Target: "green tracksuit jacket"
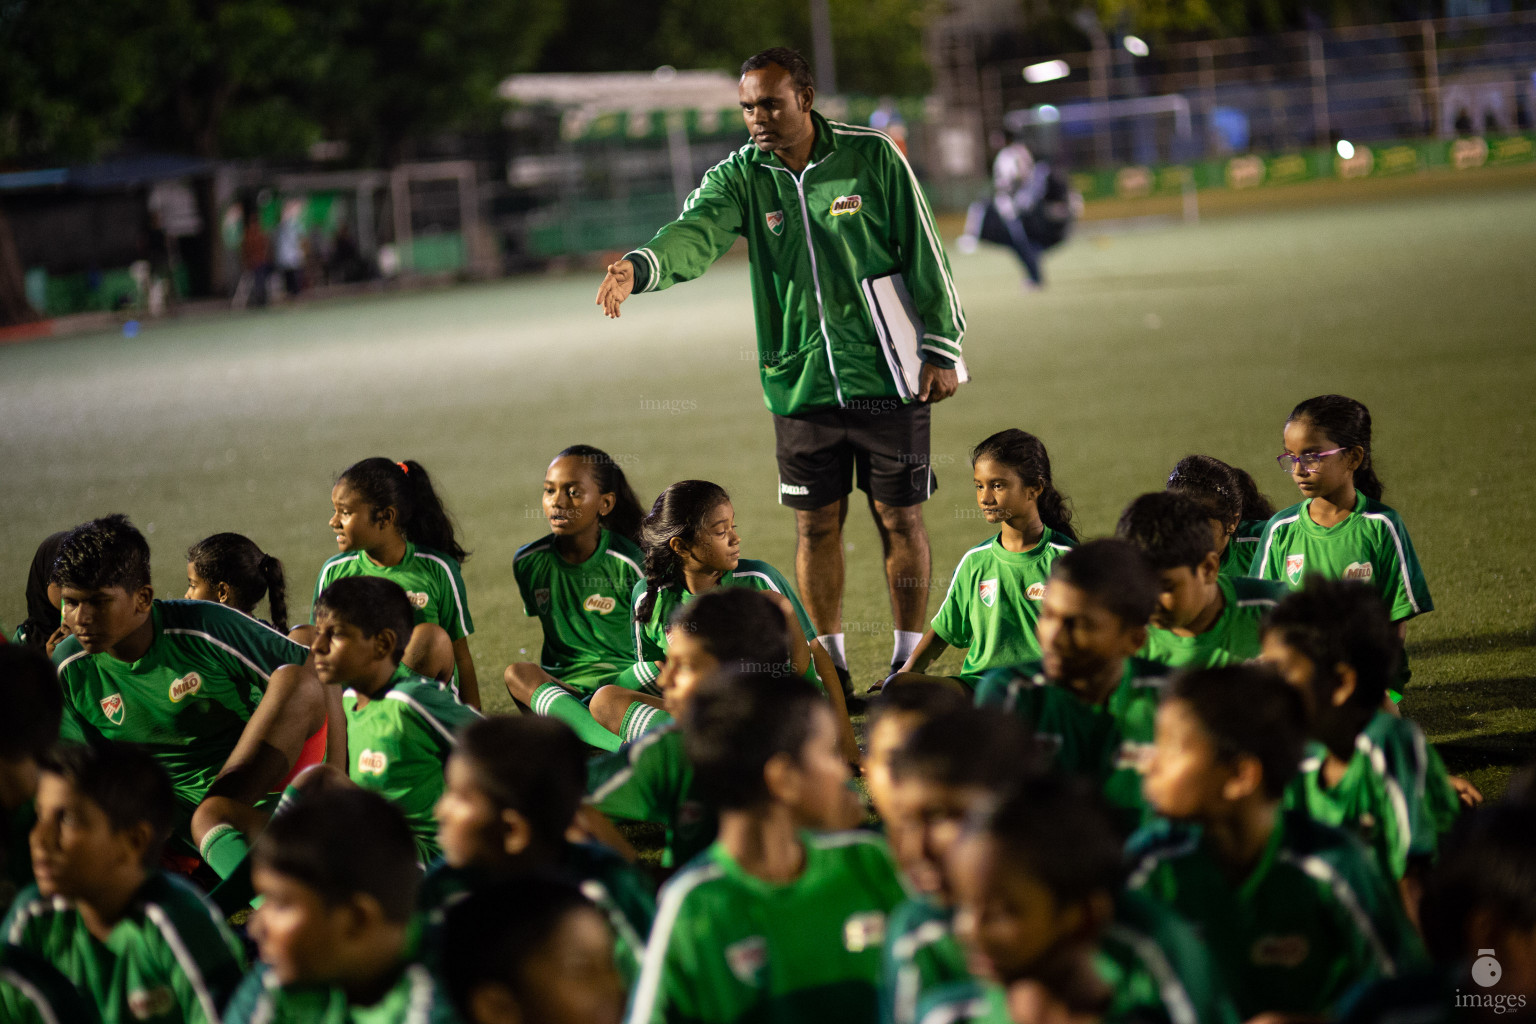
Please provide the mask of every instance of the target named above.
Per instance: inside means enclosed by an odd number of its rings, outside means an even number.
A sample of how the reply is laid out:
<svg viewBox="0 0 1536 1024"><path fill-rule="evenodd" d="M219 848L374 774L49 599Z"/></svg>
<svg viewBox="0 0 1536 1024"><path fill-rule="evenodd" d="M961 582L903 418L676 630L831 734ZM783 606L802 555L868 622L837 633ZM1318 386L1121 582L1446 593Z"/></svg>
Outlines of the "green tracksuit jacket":
<svg viewBox="0 0 1536 1024"><path fill-rule="evenodd" d="M776 155L763 153L751 142L709 170L677 219L663 227L646 246L625 255L635 268L635 292L656 291L699 276L741 236L748 240L761 375L767 407L776 414L791 415L865 399L897 396L861 288L861 280L899 270L925 327L923 359L949 369L959 355L966 322L934 217L915 175L892 140L874 129L830 121L813 111L816 136L809 163L797 176Z"/></svg>

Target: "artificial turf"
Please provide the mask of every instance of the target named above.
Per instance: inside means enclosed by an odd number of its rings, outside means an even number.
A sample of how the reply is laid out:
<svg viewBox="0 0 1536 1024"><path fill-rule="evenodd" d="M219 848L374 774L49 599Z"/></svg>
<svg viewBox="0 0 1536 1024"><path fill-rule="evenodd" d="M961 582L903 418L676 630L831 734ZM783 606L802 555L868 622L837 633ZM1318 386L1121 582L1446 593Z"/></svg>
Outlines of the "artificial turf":
<svg viewBox="0 0 1536 1024"><path fill-rule="evenodd" d="M967 450L990 431L1016 425L1042 436L1085 536L1104 534L1134 495L1157 488L1180 456L1205 451L1249 469L1279 508L1298 498L1274 464L1283 418L1296 401L1328 391L1352 395L1373 411L1377 468L1417 547L1437 608L1408 631L1415 680L1404 710L1424 724L1449 764L1494 794L1536 751L1536 459L1536 230L1536 191L1425 193L1341 206L1283 209L1075 238L1047 259L1048 289L1025 294L1011 256L997 249L952 259L970 325L965 346L975 381L935 411L933 450L941 488L925 509L934 555L931 614L961 553L988 534L972 503ZM543 468L558 449L575 442L595 443L619 459L646 505L667 483L690 476L717 480L733 494L745 553L793 573L792 515L777 505L772 429L759 394L745 260L728 258L698 282L629 301L619 322L606 322L592 304L599 276L585 272L157 322L131 340L115 332L0 347L0 623L23 618L22 586L35 545L47 533L111 511L126 511L150 535L159 594L182 595L187 545L215 531L243 531L286 563L294 617L306 615L317 568L334 551L328 494L338 472L366 455L419 459L434 475L473 555L463 568L477 631L471 641L488 709L511 707L498 678L506 662L538 658L539 626L524 615L510 569L515 548L545 532L538 501ZM849 515L845 627L856 679L873 680L889 659L891 628L873 526L860 506Z"/></svg>

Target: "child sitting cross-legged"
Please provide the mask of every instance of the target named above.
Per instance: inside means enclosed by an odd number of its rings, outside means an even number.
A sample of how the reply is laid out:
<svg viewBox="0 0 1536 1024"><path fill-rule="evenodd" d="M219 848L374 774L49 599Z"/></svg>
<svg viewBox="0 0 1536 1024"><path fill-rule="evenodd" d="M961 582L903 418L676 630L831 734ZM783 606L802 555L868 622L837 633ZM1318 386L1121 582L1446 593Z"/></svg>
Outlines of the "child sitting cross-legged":
<svg viewBox="0 0 1536 1024"><path fill-rule="evenodd" d="M720 808L720 838L662 888L655 928L628 1018L631 1022L687 1021L792 1020L809 1024L874 1020L886 915L905 896L887 848L877 836L854 832L818 834L805 828L845 828L861 814L840 747L838 724L830 705L812 684L798 677L762 673L711 678L696 694L683 720L688 753L704 796Z"/></svg>
<svg viewBox="0 0 1536 1024"><path fill-rule="evenodd" d="M458 1018L428 970L414 959L412 918L420 878L416 839L401 813L379 794L353 787L331 787L312 792L276 816L253 848L253 880L262 900L249 923L262 963L247 976L225 1011L224 1024L350 1024L365 1021L417 1021L426 1024L450 1024Z"/></svg>
<svg viewBox="0 0 1536 1024"><path fill-rule="evenodd" d="M30 835L36 884L20 893L0 930L5 942L44 959L68 979L108 1022L151 1021L160 1024L218 1024L225 1001L238 984L245 963L239 943L210 903L188 883L154 868L171 829L176 807L172 784L151 754L126 745L99 741L95 746L60 746L42 763L36 797L37 821Z"/></svg>
<svg viewBox="0 0 1536 1024"><path fill-rule="evenodd" d="M566 834L576 816L584 794L586 747L571 727L556 719L530 715L490 717L470 724L459 734L459 744L447 761L445 787L434 809L443 857L431 867L423 883L421 905L435 928L452 903L488 884L518 879L536 872L557 872L575 882L606 916L617 940L614 952L625 984L634 982L655 909L652 884L623 858L600 845L568 842Z"/></svg>
<svg viewBox="0 0 1536 1024"><path fill-rule="evenodd" d="M1025 781L1000 806L974 819L968 832L953 845L946 866L960 901L955 925L982 986L952 985L925 1019L1005 1022L1068 1021L1078 1024L1103 1021L1235 1023L1236 1017L1208 952L1184 920L1146 897L1122 890L1123 871L1119 835L1096 794L1084 781L1050 774Z"/></svg>
<svg viewBox="0 0 1536 1024"><path fill-rule="evenodd" d="M1129 886L1170 906L1196 926L1214 956L1243 1020L1265 1012L1299 1015L1325 1015L1353 985L1390 975L1423 962L1423 951L1398 898L1380 874L1368 850L1353 836L1282 807L1283 795L1297 773L1305 739L1306 718L1301 696L1270 670L1258 665L1193 671L1176 677L1157 715L1155 744L1144 781L1148 801L1167 820L1147 827L1129 845L1135 867Z"/></svg>

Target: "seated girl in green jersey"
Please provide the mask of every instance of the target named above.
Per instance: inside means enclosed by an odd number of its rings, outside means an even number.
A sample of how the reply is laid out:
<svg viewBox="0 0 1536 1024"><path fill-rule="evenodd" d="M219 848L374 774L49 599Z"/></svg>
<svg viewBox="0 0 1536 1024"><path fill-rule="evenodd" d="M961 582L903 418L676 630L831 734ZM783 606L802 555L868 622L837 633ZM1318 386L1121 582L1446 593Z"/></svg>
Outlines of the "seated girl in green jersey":
<svg viewBox="0 0 1536 1024"><path fill-rule="evenodd" d="M63 710L63 701L54 667L40 648L11 644L0 644L0 703L7 711L0 719L0 907L8 908L17 892L33 882L28 833L36 822L35 800L39 767L58 737Z"/></svg>
<svg viewBox="0 0 1536 1024"><path fill-rule="evenodd" d="M1212 528L1220 561L1220 571L1223 575L1247 576L1264 527L1275 510L1258 490L1253 478L1247 472L1208 455L1190 455L1180 460L1169 475L1165 490L1181 494L1199 504Z"/></svg>
<svg viewBox="0 0 1536 1024"><path fill-rule="evenodd" d="M1407 621L1434 608L1409 535L1396 511L1379 501L1384 489L1372 466L1372 421L1368 409L1358 401L1339 395L1323 395L1305 401L1294 407L1283 428L1284 453L1276 460L1297 486L1305 500L1275 514L1267 525L1250 574L1261 578L1284 581L1292 590L1301 588L1308 574L1365 581L1381 596L1401 637L1406 635ZM1410 676L1405 656L1389 693L1398 701Z"/></svg>
<svg viewBox="0 0 1536 1024"><path fill-rule="evenodd" d="M337 480L330 495L334 511L329 523L340 551L323 565L316 580L315 599L337 579L356 576L375 576L390 579L408 593L416 625L408 641L403 663L418 674L456 684L458 697L470 707L480 708L477 674L467 641L474 629L460 567L469 555L456 538L454 526L426 470L419 463L375 457L353 464ZM306 644L313 628L301 626L294 638Z"/></svg>
<svg viewBox="0 0 1536 1024"><path fill-rule="evenodd" d="M720 838L662 887L657 918L628 1017L632 1024L672 1021L724 1024L744 1020L781 1020L812 1024L873 1020L877 1011L881 948L887 915L905 896L886 844L870 833L805 831L848 827L863 815L838 740L837 722L823 695L801 677L760 674L714 677L699 687L684 721L687 755L695 766L703 796L720 811Z"/></svg>
<svg viewBox="0 0 1536 1024"><path fill-rule="evenodd" d="M983 520L1001 526L1001 533L965 553L955 571L944 601L904 665L890 678L893 683L944 680L974 691L979 674L989 668L1017 664L1040 656L1034 628L1052 562L1077 543L1066 498L1054 486L1048 453L1039 438L1017 428L991 434L973 449L971 457L977 502ZM968 648L958 677L926 676L929 666L950 646Z"/></svg>
<svg viewBox="0 0 1536 1024"><path fill-rule="evenodd" d="M796 666L789 657L791 639L799 636L800 624L794 613L774 600L787 602L781 595L739 587L710 590L674 611L670 628L671 644L658 681L666 706L665 714L644 703L632 706L630 712L653 712L665 721L614 753L592 759L586 779L592 805L606 817L663 824L667 832L662 867L672 869L691 859L716 838L717 817L697 793L697 776L684 750L683 734L673 719L683 718L701 682L719 671L761 671L763 666L790 666L786 675L803 675L807 661Z"/></svg>
<svg viewBox="0 0 1536 1024"><path fill-rule="evenodd" d="M99 742L91 746L61 744L41 766L37 792L37 821L30 838L37 883L20 894L0 929L5 941L43 958L68 979L108 1022L152 1021L158 1024L220 1024L222 1009L244 971L243 949L216 909L188 883L155 867L172 825L176 804L168 776L150 754L126 744Z"/></svg>
<svg viewBox="0 0 1536 1024"><path fill-rule="evenodd" d="M1121 838L1094 791L1081 779L1049 775L1026 780L999 805L974 818L947 858L947 868L960 902L954 923L978 977L933 992L925 1019L1007 1024L1011 1021L1136 1022L1235 1024L1237 1017L1209 953L1191 928L1173 912L1139 894L1124 892Z"/></svg>
<svg viewBox="0 0 1536 1024"><path fill-rule="evenodd" d="M262 963L246 976L224 1012L224 1024L354 1024L365 1021L452 1024L458 1020L444 991L419 961L413 917L420 880L416 841L401 813L380 795L352 786L311 792L278 815L253 848L253 879L262 899L248 925Z"/></svg>
<svg viewBox="0 0 1536 1024"><path fill-rule="evenodd" d="M1402 647L1378 596L1363 582L1314 577L1279 604L1264 623L1263 658L1303 695L1309 709L1309 735L1315 745L1287 799L1319 821L1354 832L1374 851L1383 874L1399 883L1410 912L1442 836L1455 821L1460 804L1441 760L1417 725L1383 709L1383 700Z"/></svg>
<svg viewBox="0 0 1536 1024"><path fill-rule="evenodd" d="M112 515L78 526L62 543L51 576L61 587L64 620L74 635L59 644L53 656L66 702L60 738L81 743L107 739L140 744L157 758L170 776L177 799L176 839L194 849L221 878L227 878L245 862L249 840L264 827L271 804L304 753L306 741L326 725L326 697L303 646L236 610L205 601L156 600L149 579L149 544L123 515Z"/></svg>
<svg viewBox="0 0 1536 1024"><path fill-rule="evenodd" d="M844 751L851 764L858 762L858 750L841 687L826 682L837 678L831 658L822 647L792 585L770 563L740 558L740 539L735 527L734 508L725 489L707 481L687 480L673 484L660 494L641 524L641 546L644 553L644 579L636 584L632 596L636 657L643 669L658 668L668 653L670 623L675 610L695 596L721 588L741 587L780 594L793 605L810 661L805 674L825 691L839 720ZM633 703L661 704L657 697L615 687L594 699L594 712L605 725L624 734L623 721ZM792 654L799 665L799 644L792 637Z"/></svg>
<svg viewBox="0 0 1536 1024"><path fill-rule="evenodd" d="M474 891L446 912L443 980L465 1024L620 1024L625 1006L626 982L614 965L614 935L601 910L584 893L584 889L565 879L538 875L512 882L502 882Z"/></svg>
<svg viewBox="0 0 1536 1024"><path fill-rule="evenodd" d="M434 810L443 857L429 868L421 893L421 905L435 931L446 908L466 894L492 884L508 883L546 871L577 882L603 913L617 940L612 952L626 986L635 980L654 913L654 885L640 870L606 847L566 839L585 794L587 750L570 728L557 720L526 715L495 716L471 723L459 733L459 743L447 763L444 788ZM437 963L451 963L441 946L433 951Z"/></svg>
<svg viewBox="0 0 1536 1024"><path fill-rule="evenodd" d="M540 662L515 662L503 671L506 688L520 708L566 721L587 744L606 750L617 750L621 739L596 721L587 705L606 684L633 691L655 678L652 665L636 663L629 599L642 574L642 555L636 543L642 511L621 467L605 452L584 444L563 449L545 470L541 505L550 533L518 549L512 567L527 615L539 618L544 636Z"/></svg>
<svg viewBox="0 0 1536 1024"><path fill-rule="evenodd" d="M475 710L457 701L446 683L415 674L401 662L412 628L412 603L396 582L371 575L338 579L322 593L315 607L314 665L322 684L343 690L349 752L347 774L354 784L379 793L400 807L416 837L419 858L423 866L440 854L432 808L443 791L444 764L455 745L458 730L479 717Z"/></svg>
<svg viewBox="0 0 1536 1024"><path fill-rule="evenodd" d="M1301 695L1266 666L1242 665L1186 672L1175 678L1157 715L1155 747L1146 768L1145 789L1149 803L1165 820L1148 826L1130 840L1131 888L1170 906L1194 925L1213 954L1243 1021L1264 1013L1325 1016L1352 986L1415 967L1424 960L1422 948L1399 899L1375 865L1373 856L1355 837L1283 806L1285 793L1297 774L1306 738L1306 713Z"/></svg>
<svg viewBox="0 0 1536 1024"><path fill-rule="evenodd" d="M1159 596L1149 624L1147 643L1139 654L1172 667L1210 667L1257 658L1262 618L1287 591L1280 583L1222 574L1208 519L1199 504L1179 493L1164 491L1141 495L1124 510L1117 525L1117 535L1138 547L1157 577Z"/></svg>

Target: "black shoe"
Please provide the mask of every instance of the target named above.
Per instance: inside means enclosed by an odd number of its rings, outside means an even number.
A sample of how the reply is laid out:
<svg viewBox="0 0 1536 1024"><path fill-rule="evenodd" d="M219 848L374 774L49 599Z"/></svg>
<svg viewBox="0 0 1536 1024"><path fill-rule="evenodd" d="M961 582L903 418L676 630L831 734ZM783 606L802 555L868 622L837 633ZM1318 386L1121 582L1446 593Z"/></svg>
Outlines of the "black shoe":
<svg viewBox="0 0 1536 1024"><path fill-rule="evenodd" d="M850 674L846 668L841 666L835 666L836 673L845 699L845 704L850 716L864 713L867 707L867 699L855 693Z"/></svg>

